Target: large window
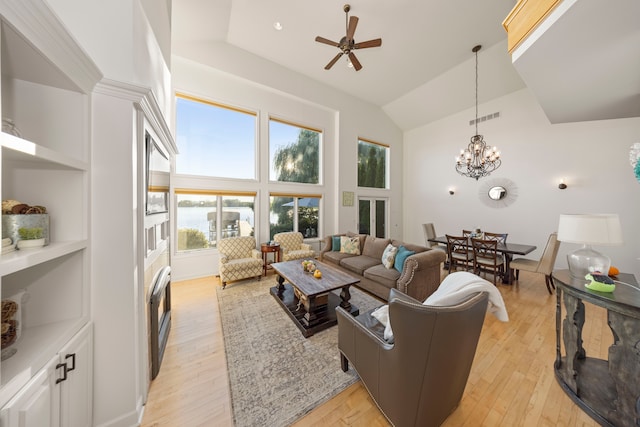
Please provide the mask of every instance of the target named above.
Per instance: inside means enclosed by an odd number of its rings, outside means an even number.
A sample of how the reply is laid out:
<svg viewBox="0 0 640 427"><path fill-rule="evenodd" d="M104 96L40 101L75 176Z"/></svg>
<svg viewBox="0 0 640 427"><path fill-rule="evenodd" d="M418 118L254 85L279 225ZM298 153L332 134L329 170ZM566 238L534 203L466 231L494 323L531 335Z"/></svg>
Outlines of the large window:
<svg viewBox="0 0 640 427"><path fill-rule="evenodd" d="M177 144L179 153L176 158L176 173L180 174L242 179L256 179L256 113L236 108L222 105L182 95L176 97L176 126Z"/></svg>
<svg viewBox="0 0 640 427"><path fill-rule="evenodd" d="M315 195L307 196L280 194L272 194L270 198L270 238L273 238L274 234L281 232L292 231L298 231L302 234L304 238L317 238L319 235L319 212L320 196Z"/></svg>
<svg viewBox="0 0 640 427"><path fill-rule="evenodd" d="M358 187L381 188L385 189L389 188L388 181L388 172L387 167L389 156L389 147L386 145L367 140L360 138L358 142Z"/></svg>
<svg viewBox="0 0 640 427"><path fill-rule="evenodd" d="M182 252L217 247L217 243L221 238L240 236L254 236L255 220L254 208L255 204L255 194L235 194L223 192L207 192L192 190L176 190L177 198L177 213L176 217L177 229L177 251Z"/></svg>
<svg viewBox="0 0 640 427"><path fill-rule="evenodd" d="M270 181L316 184L320 183L320 169L321 131L293 124L270 118L269 125L270 171Z"/></svg>

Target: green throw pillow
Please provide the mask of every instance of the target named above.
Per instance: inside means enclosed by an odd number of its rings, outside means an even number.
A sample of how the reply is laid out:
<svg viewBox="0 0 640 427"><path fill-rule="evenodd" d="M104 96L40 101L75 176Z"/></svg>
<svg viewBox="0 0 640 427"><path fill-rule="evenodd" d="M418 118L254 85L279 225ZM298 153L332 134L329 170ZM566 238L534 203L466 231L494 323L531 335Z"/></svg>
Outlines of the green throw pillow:
<svg viewBox="0 0 640 427"><path fill-rule="evenodd" d="M341 241L340 237L342 236L332 236L332 251L336 251L339 252L341 247Z"/></svg>
<svg viewBox="0 0 640 427"><path fill-rule="evenodd" d="M403 268L406 258L416 253L414 252L416 251L411 251L407 249L403 246L400 246L398 249L396 256L395 255L394 267L397 271L402 272Z"/></svg>

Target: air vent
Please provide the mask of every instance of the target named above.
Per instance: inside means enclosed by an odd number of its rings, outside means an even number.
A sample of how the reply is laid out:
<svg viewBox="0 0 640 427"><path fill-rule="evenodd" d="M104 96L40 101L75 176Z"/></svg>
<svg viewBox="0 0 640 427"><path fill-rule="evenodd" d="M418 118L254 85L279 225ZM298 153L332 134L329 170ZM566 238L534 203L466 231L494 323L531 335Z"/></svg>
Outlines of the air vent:
<svg viewBox="0 0 640 427"><path fill-rule="evenodd" d="M496 112L494 113L477 118L478 123L498 118L500 117L500 112ZM475 119L469 121L469 125L472 126L476 124L476 120Z"/></svg>

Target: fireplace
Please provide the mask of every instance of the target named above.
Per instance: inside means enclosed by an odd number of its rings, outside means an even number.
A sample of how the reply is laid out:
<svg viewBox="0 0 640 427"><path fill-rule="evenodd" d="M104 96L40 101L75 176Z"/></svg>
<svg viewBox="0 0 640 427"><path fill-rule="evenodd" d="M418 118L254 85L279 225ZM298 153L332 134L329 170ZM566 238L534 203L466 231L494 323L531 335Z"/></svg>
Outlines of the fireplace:
<svg viewBox="0 0 640 427"><path fill-rule="evenodd" d="M171 324L171 271L170 266L164 266L158 273L150 289L149 310L150 355L151 359L151 379L153 380L158 374L166 346Z"/></svg>

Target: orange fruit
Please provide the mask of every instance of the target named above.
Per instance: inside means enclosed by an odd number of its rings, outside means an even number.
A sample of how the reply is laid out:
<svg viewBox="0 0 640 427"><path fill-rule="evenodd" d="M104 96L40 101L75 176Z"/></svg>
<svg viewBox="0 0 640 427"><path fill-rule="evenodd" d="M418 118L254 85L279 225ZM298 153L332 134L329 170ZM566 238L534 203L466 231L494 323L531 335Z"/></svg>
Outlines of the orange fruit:
<svg viewBox="0 0 640 427"><path fill-rule="evenodd" d="M618 268L614 266L612 266L609 268L608 275L611 276L617 276L620 272Z"/></svg>

